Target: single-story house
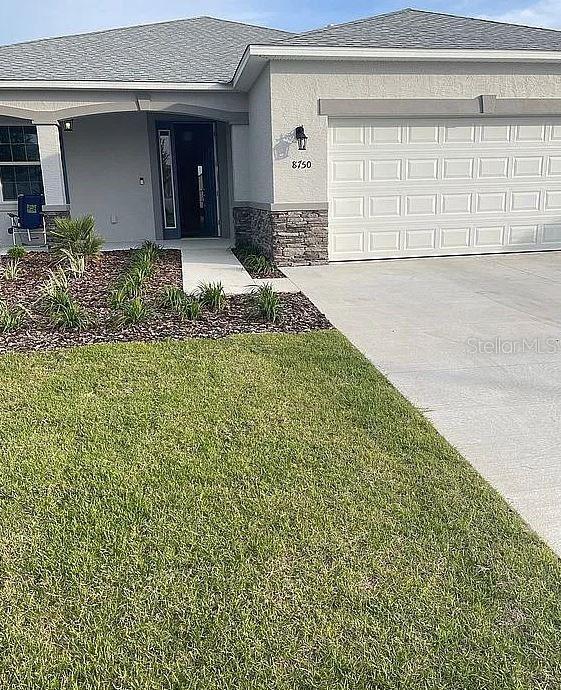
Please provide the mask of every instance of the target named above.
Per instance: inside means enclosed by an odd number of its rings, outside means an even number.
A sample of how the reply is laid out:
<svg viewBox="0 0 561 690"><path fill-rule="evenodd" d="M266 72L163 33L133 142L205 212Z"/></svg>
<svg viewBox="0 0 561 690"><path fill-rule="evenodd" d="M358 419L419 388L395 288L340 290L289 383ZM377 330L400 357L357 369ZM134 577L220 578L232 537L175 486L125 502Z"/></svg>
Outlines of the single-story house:
<svg viewBox="0 0 561 690"><path fill-rule="evenodd" d="M204 17L0 46L0 214L14 210L18 194L42 190L46 216L92 213L107 241L136 243L141 240L216 236L257 245L280 265L377 258L561 249L561 32L408 9L298 34ZM10 242L2 228L0 242Z"/></svg>

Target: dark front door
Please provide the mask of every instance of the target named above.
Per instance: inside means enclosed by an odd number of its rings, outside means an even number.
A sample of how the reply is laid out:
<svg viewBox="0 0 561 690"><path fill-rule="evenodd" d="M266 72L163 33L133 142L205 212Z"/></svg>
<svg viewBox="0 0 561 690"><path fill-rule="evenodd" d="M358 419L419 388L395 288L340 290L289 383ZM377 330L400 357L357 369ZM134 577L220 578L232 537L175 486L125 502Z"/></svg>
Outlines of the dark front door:
<svg viewBox="0 0 561 690"><path fill-rule="evenodd" d="M214 129L212 124L189 124L174 124L175 155L177 174L177 195L178 215L180 223L181 237L204 237L217 236L219 232L218 225Z"/></svg>

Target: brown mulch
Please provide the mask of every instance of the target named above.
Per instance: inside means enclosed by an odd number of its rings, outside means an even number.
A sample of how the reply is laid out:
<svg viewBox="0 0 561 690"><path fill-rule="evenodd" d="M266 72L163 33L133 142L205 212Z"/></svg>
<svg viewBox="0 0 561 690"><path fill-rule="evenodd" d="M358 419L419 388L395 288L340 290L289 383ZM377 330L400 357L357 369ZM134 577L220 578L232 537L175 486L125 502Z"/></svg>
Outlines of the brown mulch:
<svg viewBox="0 0 561 690"><path fill-rule="evenodd" d="M253 270L247 265L245 260L247 256L245 252L237 248L232 248L232 252L244 267L245 269L253 279L281 278L286 277L282 271L275 266L270 270L265 272L259 273Z"/></svg>
<svg viewBox="0 0 561 690"><path fill-rule="evenodd" d="M257 314L250 295L228 296L224 309L218 313L203 310L199 318L193 321L183 320L174 314L159 308L157 297L165 285L182 286L180 251L166 249L159 260L156 272L146 283L144 298L152 310L151 318L142 324L120 327L115 325L115 311L108 306L108 294L120 275L125 272L131 258L131 251L104 252L99 260L90 261L83 277L71 280L69 291L88 312L92 319L91 325L84 331L62 331L53 329L47 316L41 313L37 303L42 285L48 277L48 270L57 267L57 258L47 253L30 253L22 260L20 273L15 281L7 281L0 276L0 298L11 304L20 304L32 313L21 330L0 334L0 352L49 350L84 344L141 341L147 342L171 339L204 338L221 338L232 334L273 332L282 333L297 333L329 328L331 324L302 293L284 293L280 295L282 306L282 317L278 324L267 323ZM2 271L7 258L1 257Z"/></svg>

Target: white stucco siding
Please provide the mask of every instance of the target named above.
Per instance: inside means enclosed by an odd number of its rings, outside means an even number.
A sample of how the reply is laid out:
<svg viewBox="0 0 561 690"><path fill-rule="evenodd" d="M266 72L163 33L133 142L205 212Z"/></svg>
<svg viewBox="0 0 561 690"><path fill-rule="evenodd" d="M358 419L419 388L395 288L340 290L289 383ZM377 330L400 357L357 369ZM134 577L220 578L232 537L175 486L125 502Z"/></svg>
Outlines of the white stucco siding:
<svg viewBox="0 0 561 690"><path fill-rule="evenodd" d="M274 155L274 203L310 204L327 202L327 151L328 117L318 115L318 102L319 98L374 99L422 98L471 99L483 94L494 94L500 98L561 98L561 67L551 64L481 64L388 63L333 61L279 61L271 63L271 104L273 141L279 141L302 123L309 138L307 152L299 152L295 143L289 146L283 155ZM311 161L311 169L294 170L291 163L296 160Z"/></svg>
<svg viewBox="0 0 561 690"><path fill-rule="evenodd" d="M122 242L134 242L146 239L153 239L155 235L152 184L149 155L147 122L145 113L120 113L75 119L73 131L64 134L64 150L72 215L93 214L99 232L109 241ZM140 185L140 178L144 178L144 185Z"/></svg>
<svg viewBox="0 0 561 690"><path fill-rule="evenodd" d="M273 199L273 170L272 147L271 100L270 69L266 67L255 82L249 94L249 131L248 162L250 186L249 191L251 197L249 201L261 203L271 203Z"/></svg>

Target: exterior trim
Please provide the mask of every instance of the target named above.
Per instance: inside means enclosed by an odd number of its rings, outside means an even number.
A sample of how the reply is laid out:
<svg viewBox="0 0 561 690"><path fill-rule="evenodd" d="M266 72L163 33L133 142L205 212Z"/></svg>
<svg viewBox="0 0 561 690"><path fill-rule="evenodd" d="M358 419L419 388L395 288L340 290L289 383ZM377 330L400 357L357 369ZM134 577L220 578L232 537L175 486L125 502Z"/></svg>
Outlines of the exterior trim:
<svg viewBox="0 0 561 690"><path fill-rule="evenodd" d="M548 62L557 63L561 62L561 51L521 50L440 49L374 48L313 46L295 45L256 45L248 45L241 59L231 83L234 89L245 90L249 88L267 61L272 59L353 60L434 62L447 61L456 62L541 63Z"/></svg>
<svg viewBox="0 0 561 690"><path fill-rule="evenodd" d="M140 90L177 91L233 91L231 83L211 82L165 82L149 81L129 82L107 81L53 80L0 80L0 90L7 89L34 89L87 90L99 90L136 91Z"/></svg>
<svg viewBox="0 0 561 690"><path fill-rule="evenodd" d="M252 208L260 210L273 211L315 211L313 210L323 211L328 210L328 202L312 202L308 203L304 202L296 203L270 203L243 201L235 201L233 205L236 208Z"/></svg>
<svg viewBox="0 0 561 690"><path fill-rule="evenodd" d="M332 117L339 117L434 116L468 116L485 115L490 116L561 115L561 99L550 98L522 99L499 99L494 95L482 95L474 99L318 99L318 114Z"/></svg>

